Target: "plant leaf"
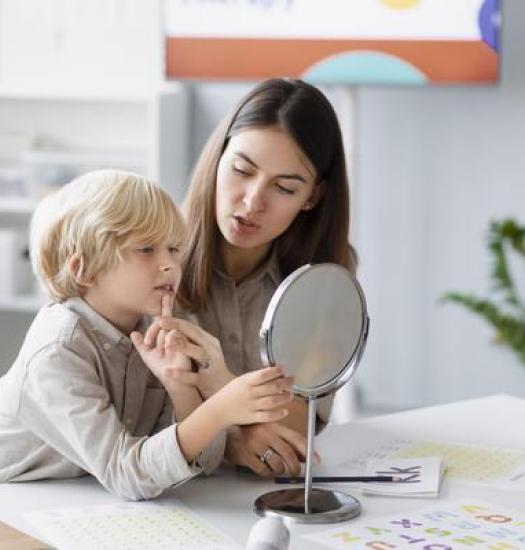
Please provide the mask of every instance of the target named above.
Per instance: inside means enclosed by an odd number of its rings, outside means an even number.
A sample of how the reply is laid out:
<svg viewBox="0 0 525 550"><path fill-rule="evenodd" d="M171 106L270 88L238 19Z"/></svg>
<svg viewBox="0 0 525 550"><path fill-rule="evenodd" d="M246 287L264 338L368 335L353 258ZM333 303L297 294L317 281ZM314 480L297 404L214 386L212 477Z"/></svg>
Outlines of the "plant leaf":
<svg viewBox="0 0 525 550"><path fill-rule="evenodd" d="M454 292L449 292L443 298L444 301L454 302L460 304L481 317L493 327L496 331L500 342L509 346L518 356L521 362L525 364L525 323L520 319L504 313L494 304L488 300L479 298L471 295Z"/></svg>

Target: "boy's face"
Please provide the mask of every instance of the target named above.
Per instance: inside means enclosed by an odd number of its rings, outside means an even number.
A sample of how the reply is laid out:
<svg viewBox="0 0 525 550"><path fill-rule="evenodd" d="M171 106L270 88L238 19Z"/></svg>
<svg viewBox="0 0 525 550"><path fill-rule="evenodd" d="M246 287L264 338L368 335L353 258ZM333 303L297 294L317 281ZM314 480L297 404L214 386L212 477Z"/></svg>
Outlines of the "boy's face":
<svg viewBox="0 0 525 550"><path fill-rule="evenodd" d="M143 315L160 315L162 297L167 294L174 298L181 278L181 270L179 253L180 243L165 241L158 245L154 245L138 240L133 240L124 250L122 261L108 270L97 275L87 288L83 296L86 302L123 332L128 335L134 329Z"/></svg>

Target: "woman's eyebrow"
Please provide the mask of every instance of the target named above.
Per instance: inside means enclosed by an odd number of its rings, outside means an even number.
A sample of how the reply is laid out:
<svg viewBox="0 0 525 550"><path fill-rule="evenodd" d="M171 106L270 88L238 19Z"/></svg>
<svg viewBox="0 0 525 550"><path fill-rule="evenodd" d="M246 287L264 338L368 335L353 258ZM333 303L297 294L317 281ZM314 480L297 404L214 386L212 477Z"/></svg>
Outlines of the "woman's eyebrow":
<svg viewBox="0 0 525 550"><path fill-rule="evenodd" d="M279 174L274 177L284 179L290 179L297 180L303 183L307 183L305 178L299 174L291 173L293 174ZM237 151L233 154L241 158L258 170L259 167L249 156L244 153L240 151Z"/></svg>

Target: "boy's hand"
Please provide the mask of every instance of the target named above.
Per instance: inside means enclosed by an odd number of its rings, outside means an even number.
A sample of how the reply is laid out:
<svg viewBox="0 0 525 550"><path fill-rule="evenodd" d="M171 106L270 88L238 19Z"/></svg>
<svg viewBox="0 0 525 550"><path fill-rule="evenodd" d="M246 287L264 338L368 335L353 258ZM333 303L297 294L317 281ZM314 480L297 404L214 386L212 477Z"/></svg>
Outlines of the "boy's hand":
<svg viewBox="0 0 525 550"><path fill-rule="evenodd" d="M185 339L184 344L181 344L180 351L194 360L199 368L199 375L198 380L199 390L203 397L207 399L228 383L235 378L226 365L219 340L198 326L188 321L163 315L152 323L145 334L144 340L146 345L153 345L162 333L175 329L179 331Z"/></svg>
<svg viewBox="0 0 525 550"><path fill-rule="evenodd" d="M198 381L198 374L191 372L191 365L187 357L178 351L180 344L180 335L174 330L169 332L163 338L163 342L152 348L145 345L142 334L138 332L133 332L130 336L132 341L144 362L154 375L164 384L172 382L176 382L188 384L196 386Z"/></svg>
<svg viewBox="0 0 525 550"><path fill-rule="evenodd" d="M292 401L293 396L290 390L293 382L293 377L284 377L281 367L270 367L251 372L235 378L210 398L217 406L217 412L221 417L224 427L239 424L248 424L278 421L285 417L289 413L285 407Z"/></svg>
<svg viewBox="0 0 525 550"><path fill-rule="evenodd" d="M136 331L132 332L130 337L144 362L156 377L165 385L169 383L176 382L193 385L197 385L197 378L196 374L191 372L191 362L189 358L180 351L186 347L186 337L176 329L168 331L162 330L158 332L156 340L152 345L147 344L142 334ZM162 297L162 316L171 316L172 304L173 301L168 294Z"/></svg>

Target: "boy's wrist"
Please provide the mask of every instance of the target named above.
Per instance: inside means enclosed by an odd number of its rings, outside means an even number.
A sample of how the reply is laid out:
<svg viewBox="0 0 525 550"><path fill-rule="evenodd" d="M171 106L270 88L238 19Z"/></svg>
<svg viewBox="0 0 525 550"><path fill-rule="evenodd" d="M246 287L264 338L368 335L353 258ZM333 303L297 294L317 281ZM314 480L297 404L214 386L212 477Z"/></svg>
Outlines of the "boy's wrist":
<svg viewBox="0 0 525 550"><path fill-rule="evenodd" d="M217 431L223 430L230 427L231 424L225 411L225 408L220 397L219 393L216 393L210 397L210 398L203 402L203 407L207 407L210 412L210 416L216 424Z"/></svg>
<svg viewBox="0 0 525 550"><path fill-rule="evenodd" d="M199 396L201 399L201 395L197 387L192 385L174 381L170 380L165 382L161 381L165 389L172 399L183 396Z"/></svg>
<svg viewBox="0 0 525 550"><path fill-rule="evenodd" d="M215 377L209 372L205 372L200 375L199 386L199 390L203 396L207 399L219 392L223 387L236 378L236 376L227 370L222 373L220 377Z"/></svg>

